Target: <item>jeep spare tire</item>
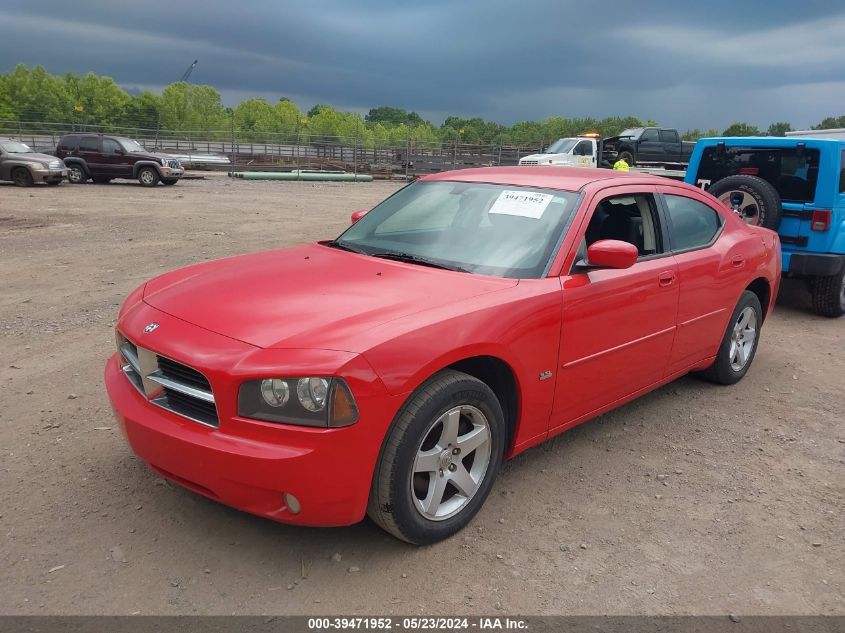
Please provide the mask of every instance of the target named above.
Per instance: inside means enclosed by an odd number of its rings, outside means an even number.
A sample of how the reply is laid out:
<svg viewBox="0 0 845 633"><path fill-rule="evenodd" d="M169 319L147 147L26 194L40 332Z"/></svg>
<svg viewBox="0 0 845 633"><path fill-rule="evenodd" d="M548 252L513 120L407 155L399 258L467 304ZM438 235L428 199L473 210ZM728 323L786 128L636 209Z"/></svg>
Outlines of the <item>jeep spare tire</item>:
<svg viewBox="0 0 845 633"><path fill-rule="evenodd" d="M708 188L708 192L720 200L729 208L734 210L747 224L765 227L776 231L780 223L783 211L780 196L773 186L765 180L756 176L748 175L737 175L727 177L713 184Z"/></svg>

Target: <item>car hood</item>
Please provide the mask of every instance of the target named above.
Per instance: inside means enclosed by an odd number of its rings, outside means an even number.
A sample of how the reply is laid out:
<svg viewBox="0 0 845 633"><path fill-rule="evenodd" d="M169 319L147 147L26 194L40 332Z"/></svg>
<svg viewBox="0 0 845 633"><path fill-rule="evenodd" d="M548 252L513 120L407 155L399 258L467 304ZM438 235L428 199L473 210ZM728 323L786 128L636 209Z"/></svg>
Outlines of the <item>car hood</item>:
<svg viewBox="0 0 845 633"><path fill-rule="evenodd" d="M53 162L61 162L61 159L51 155L40 153L12 153L8 155L11 159L34 162L39 162L48 165Z"/></svg>
<svg viewBox="0 0 845 633"><path fill-rule="evenodd" d="M313 244L208 262L168 273L147 283L144 292L144 302L164 312L211 331L263 348L322 348L361 352L358 335L391 321L483 294L515 286L519 281L449 271L375 258Z"/></svg>

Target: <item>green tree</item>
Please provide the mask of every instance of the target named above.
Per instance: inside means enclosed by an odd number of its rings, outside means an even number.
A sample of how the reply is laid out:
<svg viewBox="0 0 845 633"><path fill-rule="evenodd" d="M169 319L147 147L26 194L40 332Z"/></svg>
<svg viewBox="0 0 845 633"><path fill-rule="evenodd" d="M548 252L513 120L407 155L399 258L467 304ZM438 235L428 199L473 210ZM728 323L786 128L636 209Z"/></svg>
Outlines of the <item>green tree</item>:
<svg viewBox="0 0 845 633"><path fill-rule="evenodd" d="M405 125L411 127L427 123L415 112L409 112L401 108L385 106L380 106L369 110L368 114L364 118L367 124L372 125L377 123L381 123L387 127L394 126Z"/></svg>
<svg viewBox="0 0 845 633"><path fill-rule="evenodd" d="M210 86L189 84L185 82L176 82L166 87L162 93L161 110L162 127L173 130L226 130L228 126L228 119L222 105L220 94Z"/></svg>
<svg viewBox="0 0 845 633"><path fill-rule="evenodd" d="M161 97L150 92L146 91L141 94L134 97L126 104L122 118L122 125L129 127L134 127L152 130L160 128L161 104Z"/></svg>
<svg viewBox="0 0 845 633"><path fill-rule="evenodd" d="M721 135L726 136L739 137L744 136L757 136L761 135L761 131L755 126L745 123L737 122L729 126Z"/></svg>
<svg viewBox="0 0 845 633"><path fill-rule="evenodd" d="M840 116L836 117L833 116L824 118L820 123L812 127L812 129L834 129L845 128L845 115Z"/></svg>
<svg viewBox="0 0 845 633"><path fill-rule="evenodd" d="M786 132L793 130L791 126L788 122L774 122L768 127L767 134L770 136L782 137L786 136Z"/></svg>

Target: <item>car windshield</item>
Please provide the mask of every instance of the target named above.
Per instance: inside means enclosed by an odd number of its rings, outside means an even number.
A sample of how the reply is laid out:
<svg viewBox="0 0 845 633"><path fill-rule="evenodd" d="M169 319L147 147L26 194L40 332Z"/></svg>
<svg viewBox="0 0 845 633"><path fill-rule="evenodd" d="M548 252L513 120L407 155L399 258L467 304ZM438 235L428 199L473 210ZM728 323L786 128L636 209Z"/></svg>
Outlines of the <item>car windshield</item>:
<svg viewBox="0 0 845 633"><path fill-rule="evenodd" d="M639 137L643 130L643 128L630 128L622 131L618 136L621 137L632 137L634 138Z"/></svg>
<svg viewBox="0 0 845 633"><path fill-rule="evenodd" d="M124 149L128 152L146 152L145 148L136 141L129 139L121 139L120 142Z"/></svg>
<svg viewBox="0 0 845 633"><path fill-rule="evenodd" d="M538 278L543 275L577 206L578 193L532 187L447 181L424 182L408 185L374 208L329 245L373 256L408 261L418 264L508 278Z"/></svg>
<svg viewBox="0 0 845 633"><path fill-rule="evenodd" d="M546 147L545 153L566 153L571 150L578 141L578 139L568 138L561 138L547 148Z"/></svg>
<svg viewBox="0 0 845 633"><path fill-rule="evenodd" d="M30 147L23 143L15 141L3 141L0 145L6 153L34 153Z"/></svg>

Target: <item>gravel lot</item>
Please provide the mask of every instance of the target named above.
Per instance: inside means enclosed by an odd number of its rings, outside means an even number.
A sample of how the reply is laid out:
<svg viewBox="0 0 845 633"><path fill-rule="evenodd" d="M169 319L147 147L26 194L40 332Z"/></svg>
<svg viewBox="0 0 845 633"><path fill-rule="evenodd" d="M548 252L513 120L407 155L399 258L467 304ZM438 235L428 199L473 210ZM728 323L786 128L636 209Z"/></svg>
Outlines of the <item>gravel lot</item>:
<svg viewBox="0 0 845 633"><path fill-rule="evenodd" d="M766 325L753 369L738 386L723 389L687 377L526 453L506 465L484 509L469 528L444 544L418 549L400 543L367 522L344 529L309 529L285 526L244 514L165 483L131 454L115 424L102 382L102 366L114 347L113 324L119 302L138 282L172 268L206 259L335 236L347 224L350 211L370 206L398 188L397 183L341 184L246 182L215 175L149 191L134 183L22 189L0 184L0 562L0 613L110 614L503 613L544 614L845 614L845 322L812 316L801 284L785 284L777 311Z"/></svg>

